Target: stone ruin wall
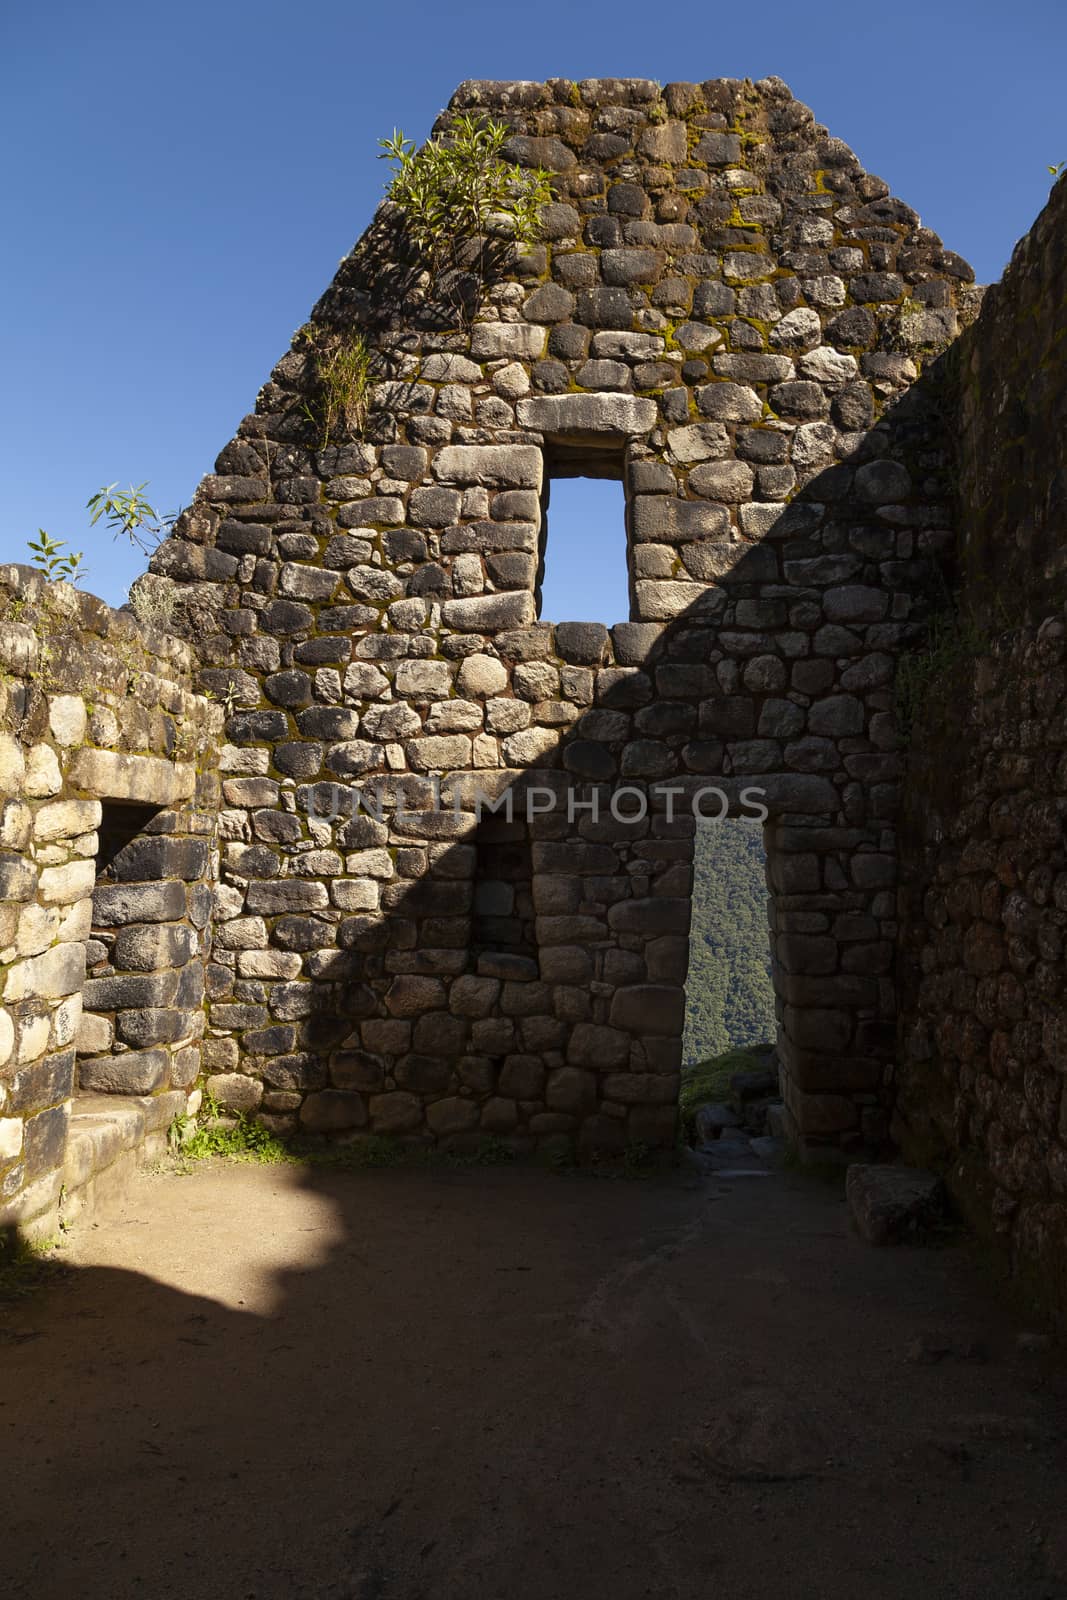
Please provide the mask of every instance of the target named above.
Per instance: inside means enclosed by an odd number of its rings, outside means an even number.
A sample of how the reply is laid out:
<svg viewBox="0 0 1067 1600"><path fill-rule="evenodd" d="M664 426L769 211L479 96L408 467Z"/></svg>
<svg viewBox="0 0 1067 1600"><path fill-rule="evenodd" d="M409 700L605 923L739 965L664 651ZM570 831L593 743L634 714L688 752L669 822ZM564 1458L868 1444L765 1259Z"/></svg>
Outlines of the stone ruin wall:
<svg viewBox="0 0 1067 1600"><path fill-rule="evenodd" d="M61 1196L69 1201L131 1145L164 1132L174 1116L187 1109L200 1073L204 955L210 932L218 790L211 769L220 713L193 690L194 656L188 645L148 629L66 584L51 585L31 568L4 565L0 570L0 1229L39 1219L38 1231L54 1232Z"/></svg>
<svg viewBox="0 0 1067 1600"><path fill-rule="evenodd" d="M965 1214L1007 1253L1018 1276L1067 1320L1067 904L1067 624L1065 620L1067 524L1067 185L1060 181L1041 217L1018 247L1003 280L987 292L980 319L953 351L959 399L958 445L960 609L972 622L959 660L946 659L912 735L902 832L900 1079L893 1133L911 1159L941 1168Z"/></svg>
<svg viewBox="0 0 1067 1600"><path fill-rule="evenodd" d="M385 208L314 314L368 333L380 378L363 436L319 449L307 433L314 381L299 341L281 363L142 585L176 578L204 659L201 696L189 648L23 568L0 569L0 1223L54 1217L61 1190L198 1101L200 1074L228 1108L254 1110L277 1128L609 1149L673 1138L691 880L691 790L716 783L739 814L747 786L764 790L783 1082L793 1134L809 1153L882 1145L887 1125L907 1157L943 1169L961 1205L1046 1300L1067 1308L1067 1118L1064 984L1067 649L1063 596L1065 189L1063 183L947 362L933 359L976 312L968 271L773 79L761 84L464 85L453 106L483 105L516 128L511 154L557 172L544 243L509 260L468 327L456 330L403 266ZM612 627L537 619L551 478L577 471L621 476L626 492L632 619ZM957 579L970 642L945 656L906 742L894 716L893 670L944 596L937 569ZM473 786L523 805L530 788L562 802L529 824L473 814ZM608 809L618 785L649 794L647 816L623 826ZM382 820L353 807L353 783L382 800ZM680 789L670 823L660 784Z"/></svg>
<svg viewBox="0 0 1067 1600"><path fill-rule="evenodd" d="M913 384L975 307L970 271L777 81L657 85L641 80L463 85L446 115L472 107L508 121L512 159L551 168L556 196L537 247L507 250L478 294L460 270L442 296L409 259L386 205L313 314L312 328L363 332L373 350L377 379L363 433L324 445L315 435L316 378L304 335L294 341L154 565L202 606L203 683L235 701L222 750L221 875L203 1057L215 1093L283 1129L378 1132L459 1141L495 1134L522 1149L559 1143L587 1151L670 1145L675 1133L689 910L693 789L720 784L739 813L745 787L765 791L783 1088L794 1134L809 1150L877 1148L886 1139L895 1033L896 827L901 758L891 690L896 655L920 638L935 570L952 538L938 383ZM625 485L632 616L611 629L537 617L549 482L574 471L619 476ZM474 814L471 792L546 789L581 799L621 783L653 791L640 825L557 810L528 825ZM382 817L350 812L352 784L386 795ZM668 822L662 783L679 786L681 819Z"/></svg>

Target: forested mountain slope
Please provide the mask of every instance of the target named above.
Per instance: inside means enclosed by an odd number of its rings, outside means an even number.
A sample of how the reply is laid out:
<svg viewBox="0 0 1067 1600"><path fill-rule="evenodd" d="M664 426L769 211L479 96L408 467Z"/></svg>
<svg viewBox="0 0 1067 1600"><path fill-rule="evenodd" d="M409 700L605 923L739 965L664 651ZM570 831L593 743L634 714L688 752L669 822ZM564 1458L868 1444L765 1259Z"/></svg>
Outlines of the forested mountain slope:
<svg viewBox="0 0 1067 1600"><path fill-rule="evenodd" d="M775 1038L774 1002L771 980L762 824L734 819L698 825L694 854L694 882L683 1062L689 1064L737 1047Z"/></svg>

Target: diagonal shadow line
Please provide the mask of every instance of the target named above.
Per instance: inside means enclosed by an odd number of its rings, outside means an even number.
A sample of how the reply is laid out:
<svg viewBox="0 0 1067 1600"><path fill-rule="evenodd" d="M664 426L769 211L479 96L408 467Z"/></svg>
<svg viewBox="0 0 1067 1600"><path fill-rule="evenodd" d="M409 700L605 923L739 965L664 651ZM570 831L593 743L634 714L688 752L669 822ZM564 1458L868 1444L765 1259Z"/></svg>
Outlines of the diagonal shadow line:
<svg viewBox="0 0 1067 1600"><path fill-rule="evenodd" d="M902 759L893 716L892 670L944 589L947 534L930 528L921 502L882 508L856 497L855 469L869 460L909 460L939 447L947 363L932 367L840 461L819 470L760 539L729 548L732 560L648 650L634 627L613 631L623 668L569 726L541 733L525 767L474 775L491 800L510 803L513 821L473 813L472 774L446 775L438 810L426 776L379 780L335 769L337 778L298 787L297 806L309 816L360 807L346 783L364 795L363 811L337 830L336 845L356 850L389 841L433 856L420 876L385 884L382 914L308 913L278 918L271 939L285 949L317 952L311 1009L302 984L290 1018L280 996L266 1025L245 1033L243 1069L262 1078L270 1095L316 1097L300 1118L316 1132L367 1127L367 1097L376 1097L385 1131L414 1132L417 1106L447 1100L436 1133L454 1146L493 1132L529 1149L528 1115L543 1115L534 1139L574 1136L590 1148L673 1142L688 941L694 790L718 789L729 816L766 808L775 988L783 1020L780 1053L798 1108L806 1095L837 1099L838 1128L810 1128L815 1140L860 1137L859 1114L850 1097L877 1108L864 1118L867 1144L884 1141L890 1094L885 1080L894 1045L891 962L879 954L871 971L827 963L832 938L804 938L803 919L854 918L850 940L874 943L891 879L859 880L854 859L881 856L897 815ZM589 676L607 660L607 630L572 624L562 662L554 656L548 626L494 638L499 653ZM840 691L843 676L863 722L814 735L797 724L798 714ZM602 809L621 784L648 800L648 817L628 827ZM448 1011L442 980L487 980L466 1016ZM276 874L277 853L251 845L236 869L250 878ZM856 618L827 610L827 591L862 595ZM567 806L601 795L601 821ZM633 1096L605 1117L596 1109L614 1090ZM663 788L681 787L674 821L667 821ZM471 1107L510 1100L476 1123ZM216 998L233 978L215 968ZM578 878L602 898L574 894ZM295 1117L282 1108L276 1126L293 1126Z"/></svg>

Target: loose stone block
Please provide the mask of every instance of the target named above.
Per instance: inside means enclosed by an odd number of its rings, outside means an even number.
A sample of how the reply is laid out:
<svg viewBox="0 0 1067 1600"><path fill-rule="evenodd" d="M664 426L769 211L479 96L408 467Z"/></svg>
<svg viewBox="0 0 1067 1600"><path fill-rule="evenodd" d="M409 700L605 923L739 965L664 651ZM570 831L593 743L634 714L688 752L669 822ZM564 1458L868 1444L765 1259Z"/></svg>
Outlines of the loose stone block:
<svg viewBox="0 0 1067 1600"><path fill-rule="evenodd" d="M846 1175L846 1195L853 1220L866 1243L879 1246L922 1237L940 1218L943 1208L943 1191L941 1180L934 1174L905 1166L854 1164L849 1166Z"/></svg>

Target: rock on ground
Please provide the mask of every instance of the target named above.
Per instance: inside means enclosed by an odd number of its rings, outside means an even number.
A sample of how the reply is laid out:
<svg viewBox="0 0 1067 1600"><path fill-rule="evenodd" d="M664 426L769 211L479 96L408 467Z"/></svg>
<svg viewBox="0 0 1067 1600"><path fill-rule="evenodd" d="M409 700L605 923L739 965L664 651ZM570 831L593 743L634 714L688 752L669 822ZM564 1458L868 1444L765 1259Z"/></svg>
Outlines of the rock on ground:
<svg viewBox="0 0 1067 1600"><path fill-rule="evenodd" d="M848 1168L846 1178L846 1195L853 1218L863 1238L872 1245L884 1245L916 1236L940 1215L943 1207L943 1188L938 1176L919 1169L889 1164L853 1164Z"/></svg>

